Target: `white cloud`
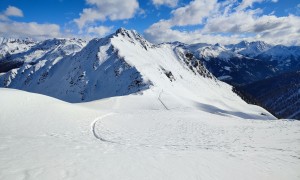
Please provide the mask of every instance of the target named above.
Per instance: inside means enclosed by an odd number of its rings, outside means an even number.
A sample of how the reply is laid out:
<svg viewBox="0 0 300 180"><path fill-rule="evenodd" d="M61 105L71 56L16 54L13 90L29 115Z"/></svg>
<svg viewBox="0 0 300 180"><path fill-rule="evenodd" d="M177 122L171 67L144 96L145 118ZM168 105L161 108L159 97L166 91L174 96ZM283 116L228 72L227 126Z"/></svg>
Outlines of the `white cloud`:
<svg viewBox="0 0 300 180"><path fill-rule="evenodd" d="M22 10L19 9L13 6L8 6L8 8L0 14L0 32L1 36L14 37L18 38L19 37L23 38L26 37L30 37L36 39L41 39L57 37L61 36L60 27L59 25L45 23L47 24L41 24L34 22L17 22L10 19L9 17L22 17L24 16Z"/></svg>
<svg viewBox="0 0 300 180"><path fill-rule="evenodd" d="M237 11L237 12L229 14L230 15L222 15L211 18L209 18L204 28L205 33L206 32L215 32L219 33L220 32L229 32L233 33L244 32L251 32L253 27L253 24L255 24L255 20L254 16L259 12L255 11Z"/></svg>
<svg viewBox="0 0 300 180"><path fill-rule="evenodd" d="M56 37L60 36L60 28L58 25L54 24L40 24L33 22L28 23L20 22L0 22L0 34L10 37L31 37L36 39L40 39Z"/></svg>
<svg viewBox="0 0 300 180"><path fill-rule="evenodd" d="M196 0L192 1L187 5L183 7L178 8L172 12L171 24L174 26L196 25L202 23L204 18L208 17L211 13L216 7L217 3L217 0Z"/></svg>
<svg viewBox="0 0 300 180"><path fill-rule="evenodd" d="M83 9L83 12L81 13L79 18L74 20L80 29L82 29L85 25L89 23L93 23L96 21L104 21L108 19L111 20L121 20L128 19L132 18L139 9L139 3L135 0L126 0L126 3L122 0L86 0L87 4L91 6L91 8L89 8Z"/></svg>
<svg viewBox="0 0 300 180"><path fill-rule="evenodd" d="M152 0L152 2L155 6L159 6L164 5L171 7L176 7L178 3L178 0Z"/></svg>
<svg viewBox="0 0 300 180"><path fill-rule="evenodd" d="M22 17L24 16L22 10L19 9L19 8L12 6L8 6L5 11L4 10L1 14L0 12L0 21L7 21L11 20L8 18L12 16L17 17Z"/></svg>
<svg viewBox="0 0 300 180"><path fill-rule="evenodd" d="M19 17L23 17L23 13L22 10L19 9L19 8L12 6L10 6L5 10L4 15L8 17L11 16Z"/></svg>
<svg viewBox="0 0 300 180"><path fill-rule="evenodd" d="M188 5L176 9L171 12L172 16L171 19L166 20L162 20L159 22L152 25L146 32L150 33L150 29L154 29L161 28L165 30L165 29L169 29L175 26L180 26L195 25L203 23L203 20L209 16L215 9L217 6L217 0L193 0L195 1L191 1Z"/></svg>
<svg viewBox="0 0 300 180"><path fill-rule="evenodd" d="M271 2L276 3L280 0L243 0L237 8L238 12L239 10L243 10L250 7L251 9L253 6L253 4L258 3L267 2Z"/></svg>
<svg viewBox="0 0 300 180"><path fill-rule="evenodd" d="M8 17L2 14L0 14L0 21L8 21L10 19Z"/></svg>
<svg viewBox="0 0 300 180"><path fill-rule="evenodd" d="M97 27L89 27L87 31L88 33L97 35L98 36L102 37L106 35L111 32L113 28L112 26L108 27L104 26L99 26Z"/></svg>
<svg viewBox="0 0 300 180"><path fill-rule="evenodd" d="M154 43L158 43L174 41L179 41L185 43L195 43L204 42L214 44L218 42L222 42L223 44L236 43L240 41L236 35L228 36L215 35L207 34L204 33L200 30L191 31L187 31L173 30L169 24L165 21L160 21L160 22L153 24L150 28L145 31L145 38Z"/></svg>
<svg viewBox="0 0 300 180"><path fill-rule="evenodd" d="M238 5L237 10L243 10L249 7L252 7L254 3L261 3L266 0L243 0L239 6Z"/></svg>
<svg viewBox="0 0 300 180"><path fill-rule="evenodd" d="M172 27L179 26L197 25L204 23L204 19L210 16L218 7L217 0L195 0L184 6L176 9L172 11L172 17L167 20L162 20L156 23L155 23L146 30L145 33L146 38L153 42L157 43L169 41L179 41L189 43L194 42L203 38L203 35L198 32L200 31L188 32L176 30L173 30Z"/></svg>
<svg viewBox="0 0 300 180"><path fill-rule="evenodd" d="M85 26L87 22L93 22L97 20L101 20L103 21L105 20L105 16L104 16L99 12L97 11L99 10L89 8L87 9L83 9L83 11L80 15L80 18L74 20L80 29L81 29Z"/></svg>
<svg viewBox="0 0 300 180"><path fill-rule="evenodd" d="M300 26L300 16L289 15L284 17L278 17L274 15L260 15L255 11L238 11L240 12L233 13L227 16L216 17L208 20L207 24L205 26L203 31L207 33L227 33L245 35L254 34L253 38L261 38L262 40L266 40L273 43L294 44L296 39L297 43L295 44L300 44L300 39L299 41L300 33L299 34Z"/></svg>
<svg viewBox="0 0 300 180"><path fill-rule="evenodd" d="M196 0L185 6L177 9L173 11L173 16L169 19L160 21L150 26L145 32L146 38L153 42L158 43L168 41L181 41L187 43L205 42L210 43L221 43L226 44L231 43L235 43L242 40L254 41L255 40L263 40L275 44L300 45L300 16L290 15L282 17L278 17L273 14L268 15L263 13L263 10L259 9L253 9L252 5L256 2L261 2L264 0L245 0L240 3L238 1L234 0L223 2L211 2L206 1L206 11L203 11L202 6L195 6ZM182 31L173 29L180 25L181 29L189 25L202 25L203 27L193 31ZM200 10L202 14L197 14ZM266 0L271 2L273 0ZM204 0L200 4L205 2Z"/></svg>

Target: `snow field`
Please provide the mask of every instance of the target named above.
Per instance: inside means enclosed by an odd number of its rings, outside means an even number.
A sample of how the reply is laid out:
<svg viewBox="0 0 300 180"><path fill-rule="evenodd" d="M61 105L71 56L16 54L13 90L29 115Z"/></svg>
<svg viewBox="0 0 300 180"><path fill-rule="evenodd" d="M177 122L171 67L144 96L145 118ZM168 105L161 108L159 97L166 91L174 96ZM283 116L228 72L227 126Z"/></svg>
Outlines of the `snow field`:
<svg viewBox="0 0 300 180"><path fill-rule="evenodd" d="M173 110L165 110L156 98L153 102L150 93L146 92L142 95L133 95L106 99L89 103L71 104L45 96L9 89L0 89L0 149L0 179L7 180L14 179L105 179L163 179L257 179L299 179L300 157L300 123L296 121L270 120L266 121L246 119L224 114L214 114L200 110L184 108ZM137 107L142 101L146 102L139 108Z"/></svg>

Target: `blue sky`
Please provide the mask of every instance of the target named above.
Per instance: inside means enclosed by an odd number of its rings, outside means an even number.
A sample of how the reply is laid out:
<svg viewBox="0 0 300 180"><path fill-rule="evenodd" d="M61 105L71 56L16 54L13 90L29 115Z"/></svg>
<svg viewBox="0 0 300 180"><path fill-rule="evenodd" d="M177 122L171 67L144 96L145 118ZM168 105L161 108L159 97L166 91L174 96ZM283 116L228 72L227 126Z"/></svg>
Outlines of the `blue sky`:
<svg viewBox="0 0 300 180"><path fill-rule="evenodd" d="M264 40L270 43L280 44L300 44L300 17L300 0L180 0L73 0L1 0L0 9L0 36L24 37L27 36L39 39L43 38L64 37L102 37L112 32L120 27L124 27L128 29L134 29L141 33L149 40L156 43L164 41L180 41L188 43L203 42L217 42L226 44L243 40Z"/></svg>

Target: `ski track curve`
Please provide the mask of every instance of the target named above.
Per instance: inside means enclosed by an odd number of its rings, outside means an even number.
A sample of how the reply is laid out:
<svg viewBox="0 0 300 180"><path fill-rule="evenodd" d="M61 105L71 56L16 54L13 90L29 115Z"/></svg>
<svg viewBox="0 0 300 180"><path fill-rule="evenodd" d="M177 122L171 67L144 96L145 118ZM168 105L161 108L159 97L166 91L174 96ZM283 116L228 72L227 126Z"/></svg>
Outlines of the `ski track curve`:
<svg viewBox="0 0 300 180"><path fill-rule="evenodd" d="M262 145L258 140L254 132L255 129L252 123L246 126L242 126L237 129L233 126L229 126L227 130L222 126L212 126L206 123L202 123L194 120L184 120L180 119L173 121L152 122L156 124L150 128L146 128L145 131L134 133L136 132L130 132L125 129L119 129L122 131L110 131L109 136L105 129L100 128L101 121L106 118L113 115L121 115L115 112L113 113L109 113L96 118L91 124L91 132L95 138L102 142L134 148L150 148L183 150L192 149L197 149L219 151L225 152L231 155L241 150L244 151L260 151L263 149L267 149L277 153L284 151L298 155L297 153L291 149L283 149L279 146L275 146L271 144L267 146ZM262 126L261 130L257 131L259 133L263 133L267 129L271 129L278 126L275 124L271 124L267 126L260 123ZM266 135L266 138L272 140L273 134L278 131L272 131L271 134ZM115 117L122 119L129 117ZM231 131L233 127L237 131ZM107 136L101 136L102 133Z"/></svg>
<svg viewBox="0 0 300 180"><path fill-rule="evenodd" d="M110 113L106 114L96 118L91 124L91 131L94 137L99 140L103 142L121 145L125 146L136 147L142 147L149 148L147 147L158 148L163 148L161 147L170 148L180 148L178 149L193 148L212 149L211 145L207 145L205 146L202 144L198 144L180 143L162 143L164 144L149 143L139 142L139 139L134 139L136 138L130 139L136 142L125 141L127 140L123 141L122 142L122 138L118 141L107 139L103 137L96 132L97 128L96 128L99 123L105 118L113 115L118 113ZM149 133L149 137L151 137L151 136Z"/></svg>
<svg viewBox="0 0 300 180"><path fill-rule="evenodd" d="M111 141L101 137L101 136L97 134L95 129L97 122L98 122L103 119L116 113L109 113L107 114L106 114L95 119L91 124L91 131L93 135L95 138L100 140L100 141L112 143L117 143L112 141Z"/></svg>

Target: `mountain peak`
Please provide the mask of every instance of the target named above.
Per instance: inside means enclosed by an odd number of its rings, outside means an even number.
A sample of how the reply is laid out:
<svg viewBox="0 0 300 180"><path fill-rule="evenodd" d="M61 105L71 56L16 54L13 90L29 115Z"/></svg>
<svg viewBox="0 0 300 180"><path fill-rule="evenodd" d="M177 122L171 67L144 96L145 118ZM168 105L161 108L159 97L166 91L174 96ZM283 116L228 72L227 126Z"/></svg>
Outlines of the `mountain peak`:
<svg viewBox="0 0 300 180"><path fill-rule="evenodd" d="M122 27L120 27L120 28L116 30L115 34L123 33L128 31L130 31Z"/></svg>
<svg viewBox="0 0 300 180"><path fill-rule="evenodd" d="M146 48L146 50L152 47L153 47L153 45L145 39L144 38L144 37L140 35L137 31L133 30L128 30L124 28L123 29L122 27L117 30L116 31L114 35L118 37L120 37L124 38L129 41L133 43L138 43L142 45L145 50Z"/></svg>
<svg viewBox="0 0 300 180"><path fill-rule="evenodd" d="M244 40L239 43L237 45L241 47L247 47L251 46L256 47L266 47L270 46L270 45L263 41L253 41L249 42L249 41Z"/></svg>
<svg viewBox="0 0 300 180"><path fill-rule="evenodd" d="M249 42L245 40L242 41L237 44L237 46L242 47L247 47L249 44Z"/></svg>
<svg viewBox="0 0 300 180"><path fill-rule="evenodd" d="M131 34L135 35L139 35L140 36L137 32L138 31L132 30L128 30L122 27L118 29L117 29L115 33L115 35L119 35L120 34L124 36L125 35Z"/></svg>

